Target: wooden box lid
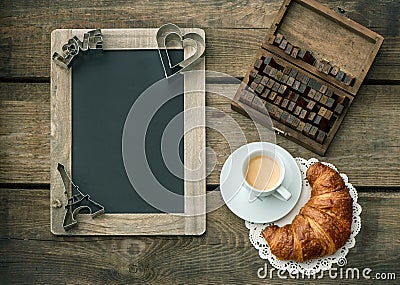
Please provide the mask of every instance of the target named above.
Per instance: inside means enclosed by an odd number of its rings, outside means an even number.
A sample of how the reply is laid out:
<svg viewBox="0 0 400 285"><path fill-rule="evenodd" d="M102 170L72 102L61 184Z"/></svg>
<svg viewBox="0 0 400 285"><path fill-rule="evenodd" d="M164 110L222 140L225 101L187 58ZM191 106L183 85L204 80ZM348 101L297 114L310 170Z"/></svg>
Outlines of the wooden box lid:
<svg viewBox="0 0 400 285"><path fill-rule="evenodd" d="M267 50L276 54L298 66L310 72L324 80L331 83L352 95L355 95L359 89L379 49L383 42L383 37L376 33L344 16L313 0L285 0L273 23L270 30L266 41L262 47ZM318 71L316 67L305 62L298 58L294 58L286 53L278 47L273 45L274 39L276 34L282 34L292 45L312 51L314 57L319 61L326 60L333 66L337 66L346 73L351 75L356 78L353 84L349 86L331 76Z"/></svg>

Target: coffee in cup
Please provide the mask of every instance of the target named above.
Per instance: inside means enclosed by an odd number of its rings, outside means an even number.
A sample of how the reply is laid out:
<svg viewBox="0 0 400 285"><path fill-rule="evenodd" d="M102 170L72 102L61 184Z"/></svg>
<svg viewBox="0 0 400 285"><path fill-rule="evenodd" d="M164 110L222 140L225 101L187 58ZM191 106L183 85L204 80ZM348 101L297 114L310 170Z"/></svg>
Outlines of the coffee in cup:
<svg viewBox="0 0 400 285"><path fill-rule="evenodd" d="M260 190L268 190L272 189L275 184L279 181L280 177L280 173L281 171L279 167L277 162L272 158L268 156L262 155L257 156L253 157L249 160L245 178L248 183L253 187Z"/></svg>
<svg viewBox="0 0 400 285"><path fill-rule="evenodd" d="M291 194L282 184L285 174L285 167L281 158L272 150L261 149L250 153L244 161L243 166L244 186L250 191L249 202L253 202L259 197L272 195L281 200L286 201L291 198Z"/></svg>

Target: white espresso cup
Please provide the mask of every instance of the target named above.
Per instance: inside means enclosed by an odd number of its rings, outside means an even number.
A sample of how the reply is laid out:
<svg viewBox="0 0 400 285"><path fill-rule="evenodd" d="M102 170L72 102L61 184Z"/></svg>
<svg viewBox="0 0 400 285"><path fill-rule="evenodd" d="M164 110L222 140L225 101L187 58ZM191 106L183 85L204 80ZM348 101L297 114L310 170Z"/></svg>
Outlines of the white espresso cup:
<svg viewBox="0 0 400 285"><path fill-rule="evenodd" d="M249 202L254 202L257 198L272 195L277 198L283 201L287 201L291 198L292 194L282 185L285 175L285 166L281 158L274 151L270 150L260 149L262 150L257 150L250 153L243 162L242 169L244 180L244 186L249 192ZM264 156L268 157L274 161L279 168L279 177L274 185L271 185L267 190L261 189L256 188L247 181L247 173L250 161L257 156ZM265 181L266 183L269 181Z"/></svg>

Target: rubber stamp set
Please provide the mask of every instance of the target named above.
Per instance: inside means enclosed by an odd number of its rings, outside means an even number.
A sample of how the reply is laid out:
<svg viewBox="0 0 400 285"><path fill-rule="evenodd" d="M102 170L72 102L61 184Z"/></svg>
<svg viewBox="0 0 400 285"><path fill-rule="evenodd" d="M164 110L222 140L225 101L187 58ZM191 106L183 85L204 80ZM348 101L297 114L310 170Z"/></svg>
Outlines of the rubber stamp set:
<svg viewBox="0 0 400 285"><path fill-rule="evenodd" d="M278 133L321 155L325 154L366 75L383 41L383 37L372 31L315 1L309 0L286 0L274 20L265 41L257 53L244 78L243 83L239 89L231 105L233 109L265 125L270 125L272 120L273 126Z"/></svg>

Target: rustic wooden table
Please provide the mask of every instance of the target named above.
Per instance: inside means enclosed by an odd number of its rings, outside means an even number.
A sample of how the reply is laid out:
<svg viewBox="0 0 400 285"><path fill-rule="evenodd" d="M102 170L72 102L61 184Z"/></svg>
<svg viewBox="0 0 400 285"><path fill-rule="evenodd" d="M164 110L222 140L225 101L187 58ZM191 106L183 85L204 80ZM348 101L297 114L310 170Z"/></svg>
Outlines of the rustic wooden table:
<svg viewBox="0 0 400 285"><path fill-rule="evenodd" d="M281 0L261 1L159 1L64 1L5 1L0 1L0 145L0 278L2 284L102 283L162 283L166 284L209 283L293 283L297 280L281 280L276 275L274 280L260 280L256 271L265 264L250 243L244 223L224 206L207 215L207 232L200 237L56 237L51 234L49 210L50 74L50 32L57 28L110 28L157 27L170 21L184 27L200 27L205 29L207 36L207 69L226 73L239 78L243 77L255 53L267 33L268 28L281 4ZM331 162L348 175L350 180L358 189L362 213L362 228L356 240L356 245L347 256L349 266L361 269L369 267L373 270L371 274L395 272L400 279L400 225L398 221L400 194L400 2L393 0L366 0L332 1L322 0L331 8L339 6L348 10L350 17L384 36L385 40L376 60L325 157L320 159ZM229 146L217 131L207 130L207 143L217 154L217 166L207 180L208 190L216 189L221 168L230 152ZM244 130L248 141L257 141L253 126L249 120L231 111L229 101L209 93L206 104L220 109L236 119ZM318 157L313 153L279 136L277 143L290 151L292 155L307 158ZM212 82L218 88L236 89L237 85L223 79L217 79ZM208 199L209 204L215 203L219 196L217 192ZM317 283L338 282L326 276ZM372 284L374 280L364 280Z"/></svg>

